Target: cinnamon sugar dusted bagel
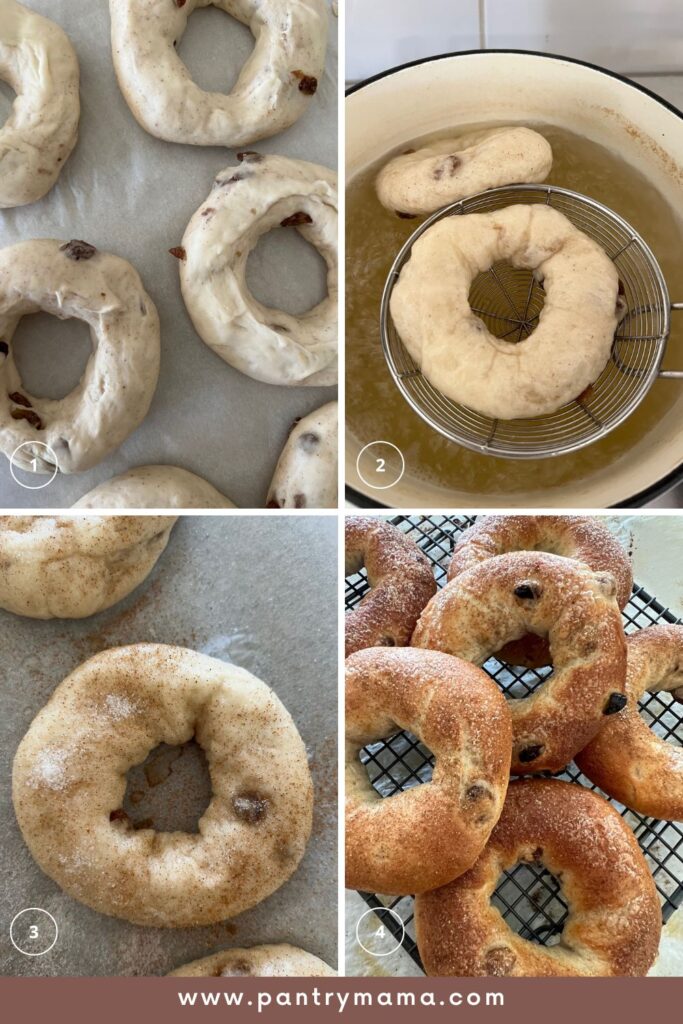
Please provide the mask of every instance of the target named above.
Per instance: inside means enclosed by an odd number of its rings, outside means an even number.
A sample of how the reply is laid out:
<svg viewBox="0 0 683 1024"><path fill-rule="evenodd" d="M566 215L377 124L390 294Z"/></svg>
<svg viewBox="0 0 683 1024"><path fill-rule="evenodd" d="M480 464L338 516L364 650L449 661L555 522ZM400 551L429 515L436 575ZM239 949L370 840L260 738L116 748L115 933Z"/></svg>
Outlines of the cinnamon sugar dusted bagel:
<svg viewBox="0 0 683 1024"><path fill-rule="evenodd" d="M236 949L230 949L193 961L171 972L169 976L184 977L229 977L242 976L265 977L333 977L337 973L323 961L312 954L288 944L275 944Z"/></svg>
<svg viewBox="0 0 683 1024"><path fill-rule="evenodd" d="M289 713L269 686L243 669L174 645L139 644L103 651L79 666L59 685L22 740L14 760L12 786L14 808L23 837L39 867L69 895L101 913L151 927L191 927L219 922L250 908L278 889L294 872L304 854L312 823L312 784L304 744ZM194 737L205 752L213 794L195 833L134 828L121 806L126 788L126 772L162 742L178 747Z"/></svg>
<svg viewBox="0 0 683 1024"><path fill-rule="evenodd" d="M513 725L512 774L561 770L597 733L607 715L621 709L625 703L626 648L613 575L594 571L576 561L544 553L517 552L493 557L458 575L431 600L421 615L412 639L413 646L444 651L480 665L504 645L531 632L548 638L555 671L529 697L510 701Z"/></svg>
<svg viewBox="0 0 683 1024"><path fill-rule="evenodd" d="M510 785L503 812L481 856L470 871L442 888L417 896L415 907L417 942L426 972L429 976L528 976L561 977L644 976L656 958L661 930L661 911L656 889L643 855L633 835L619 814L600 796L575 784L545 779L516 781ZM490 900L502 873L519 862L538 862L560 879L569 910L559 945L538 945L513 932Z"/></svg>
<svg viewBox="0 0 683 1024"><path fill-rule="evenodd" d="M346 575L352 575L365 566L370 590L357 607L345 615L346 656L363 648L381 646L407 646L421 611L436 591L436 584L429 561L412 539L386 520L369 517L350 517L346 519L345 538Z"/></svg>
<svg viewBox="0 0 683 1024"><path fill-rule="evenodd" d="M638 711L638 702L646 692L669 691L683 701L683 625L653 625L627 637L627 668L626 691L629 703L622 712L607 720L596 737L575 759L583 773L610 796L643 815L660 819L683 821L683 748L666 742L647 726Z"/></svg>
<svg viewBox="0 0 683 1024"><path fill-rule="evenodd" d="M0 607L17 614L39 619L60 618L83 618L107 609L131 593L149 575L167 544L177 517L165 516L93 516L66 515L62 516L0 516Z"/></svg>
<svg viewBox="0 0 683 1024"><path fill-rule="evenodd" d="M346 662L346 883L349 888L397 894L421 892L447 882L472 866L500 815L508 782L511 742L510 716L501 692L484 672L464 661L433 651L370 649L355 653ZM403 728L419 737L436 758L431 781L382 799L374 789L358 755L361 747L392 735Z"/></svg>
<svg viewBox="0 0 683 1024"><path fill-rule="evenodd" d="M622 610L629 600L634 582L627 552L598 517L560 515L544 516L493 515L478 518L474 525L464 532L456 544L448 570L448 580L452 579L467 569L491 557L515 551L542 551L578 560L596 571L608 571L614 576L617 588L617 602ZM519 640L507 645L500 653L500 658L511 664L538 667L549 664L550 656L547 639L529 634Z"/></svg>

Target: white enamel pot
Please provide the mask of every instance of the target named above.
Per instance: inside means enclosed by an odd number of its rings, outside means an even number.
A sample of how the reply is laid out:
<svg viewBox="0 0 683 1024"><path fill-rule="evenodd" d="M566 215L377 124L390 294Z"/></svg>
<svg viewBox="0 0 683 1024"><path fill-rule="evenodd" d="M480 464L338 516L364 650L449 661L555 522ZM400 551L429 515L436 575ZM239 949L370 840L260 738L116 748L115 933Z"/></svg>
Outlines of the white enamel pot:
<svg viewBox="0 0 683 1024"><path fill-rule="evenodd" d="M348 180L408 140L453 126L509 120L552 123L610 148L641 172L663 195L674 210L683 212L683 114L661 98L622 77L598 67L562 57L518 51L472 51L433 58L396 68L351 88L346 98L346 174ZM644 434L625 456L604 469L598 477L553 489L552 498L541 489L515 495L490 493L483 499L454 485L448 490L412 476L409 467L389 498L363 484L355 470L360 444L347 434L346 475L351 500L359 504L389 504L395 508L494 507L562 507L595 508L640 505L683 478L683 386L678 401L664 413L656 427Z"/></svg>

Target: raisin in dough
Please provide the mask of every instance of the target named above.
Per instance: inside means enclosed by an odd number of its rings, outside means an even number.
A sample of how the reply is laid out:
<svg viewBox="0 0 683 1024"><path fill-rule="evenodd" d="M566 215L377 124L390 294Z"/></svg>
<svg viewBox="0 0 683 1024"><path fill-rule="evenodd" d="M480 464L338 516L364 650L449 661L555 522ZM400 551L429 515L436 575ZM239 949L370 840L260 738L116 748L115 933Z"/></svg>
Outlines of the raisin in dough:
<svg viewBox="0 0 683 1024"><path fill-rule="evenodd" d="M298 421L289 436L278 461L268 494L267 507L284 508L337 508L338 424L338 402L331 402Z"/></svg>
<svg viewBox="0 0 683 1024"><path fill-rule="evenodd" d="M91 468L122 443L143 420L151 403L159 374L160 334L158 314L135 269L126 261L83 242L43 239L21 242L0 250L0 448L20 469L42 473L74 473ZM93 349L79 384L60 400L34 397L23 387L12 349L12 338L22 316L41 311L63 319L75 318L84 321L90 329Z"/></svg>
<svg viewBox="0 0 683 1024"><path fill-rule="evenodd" d="M22 206L39 200L52 188L77 141L80 112L78 59L70 41L60 26L12 0L0 0L0 78L14 89L16 98L4 126L0 127L0 208Z"/></svg>
<svg viewBox="0 0 683 1024"><path fill-rule="evenodd" d="M241 976L266 977L331 977L336 975L335 971L319 958L303 950L287 944L277 944L225 950L184 965L170 973L172 977L237 977Z"/></svg>

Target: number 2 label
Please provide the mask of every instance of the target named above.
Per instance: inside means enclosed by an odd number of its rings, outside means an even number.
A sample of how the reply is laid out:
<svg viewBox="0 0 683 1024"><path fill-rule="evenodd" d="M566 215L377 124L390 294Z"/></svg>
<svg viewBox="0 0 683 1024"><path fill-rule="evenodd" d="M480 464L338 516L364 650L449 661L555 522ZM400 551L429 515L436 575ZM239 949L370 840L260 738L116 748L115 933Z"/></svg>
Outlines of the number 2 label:
<svg viewBox="0 0 683 1024"><path fill-rule="evenodd" d="M381 458L376 459L377 465L376 473L385 473L385 460Z"/></svg>

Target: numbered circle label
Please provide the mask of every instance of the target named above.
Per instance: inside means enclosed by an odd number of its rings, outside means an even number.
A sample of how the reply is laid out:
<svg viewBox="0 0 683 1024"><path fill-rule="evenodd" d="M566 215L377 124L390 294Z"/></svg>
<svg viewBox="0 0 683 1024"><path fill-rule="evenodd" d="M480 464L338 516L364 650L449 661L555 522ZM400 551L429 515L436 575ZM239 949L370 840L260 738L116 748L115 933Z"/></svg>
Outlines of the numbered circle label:
<svg viewBox="0 0 683 1024"><path fill-rule="evenodd" d="M16 483L27 489L41 489L47 486L53 481L59 470L56 454L52 448L44 442L31 441L22 443L13 452L10 458L10 472ZM46 479L44 473L37 473L40 466L44 467L48 474ZM27 474L22 480L17 475L17 471L21 471ZM43 481L38 483L32 482L36 480Z"/></svg>
<svg viewBox="0 0 683 1024"><path fill-rule="evenodd" d="M41 908L26 908L15 915L10 926L10 938L15 948L21 953L28 956L40 956L50 951L56 943L58 936L58 927L55 918L48 912Z"/></svg>
<svg viewBox="0 0 683 1024"><path fill-rule="evenodd" d="M378 490L382 490L395 486L402 478L405 468L405 461L399 448L389 442L383 441L377 441L367 444L359 453L356 466L358 475L365 485Z"/></svg>
<svg viewBox="0 0 683 1024"><path fill-rule="evenodd" d="M382 907L365 911L358 920L356 927L356 938L358 943L365 952L376 957L383 957L392 954L401 947L405 934L405 929L401 916L394 910Z"/></svg>

